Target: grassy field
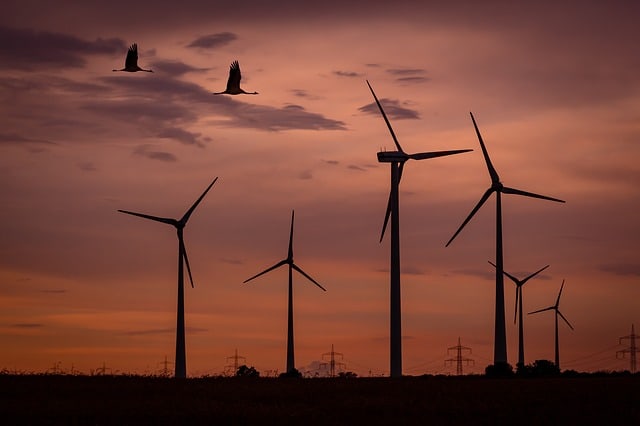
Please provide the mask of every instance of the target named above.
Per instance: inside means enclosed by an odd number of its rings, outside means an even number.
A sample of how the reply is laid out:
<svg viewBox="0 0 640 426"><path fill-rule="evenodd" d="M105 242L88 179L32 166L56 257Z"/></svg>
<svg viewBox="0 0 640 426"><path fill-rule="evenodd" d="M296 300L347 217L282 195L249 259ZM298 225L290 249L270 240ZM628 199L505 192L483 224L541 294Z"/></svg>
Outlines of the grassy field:
<svg viewBox="0 0 640 426"><path fill-rule="evenodd" d="M337 425L467 424L472 425L589 425L640 424L640 376L535 378L435 377L328 379L206 378L181 380L145 377L110 376L0 375L0 421L6 425L30 424L103 425L173 424L260 425L268 424Z"/></svg>

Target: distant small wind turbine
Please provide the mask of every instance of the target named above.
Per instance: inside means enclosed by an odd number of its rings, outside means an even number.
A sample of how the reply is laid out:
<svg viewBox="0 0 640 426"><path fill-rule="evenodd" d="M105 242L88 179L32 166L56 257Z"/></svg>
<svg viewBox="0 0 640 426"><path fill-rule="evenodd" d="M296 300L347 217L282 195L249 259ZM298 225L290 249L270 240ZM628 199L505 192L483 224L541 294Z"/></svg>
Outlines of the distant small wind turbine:
<svg viewBox="0 0 640 426"><path fill-rule="evenodd" d="M561 287L555 303L554 305L546 308L530 312L527 314L533 314L545 311L551 310L555 310L555 364L558 369L560 369L559 350L559 344L558 321L558 315L562 318L570 328L572 330L574 330L573 326L569 322L559 310L559 303L565 281L563 278Z"/></svg>
<svg viewBox="0 0 640 426"><path fill-rule="evenodd" d="M526 282L550 266L551 265L546 265L546 266L533 273L521 280L508 273L505 271L502 272L515 283L516 287L515 309L514 314L514 324L517 317L519 320L519 347L518 364L524 365L524 350L523 327L522 287ZM496 265L489 261L492 266L496 267Z"/></svg>
<svg viewBox="0 0 640 426"><path fill-rule="evenodd" d="M148 72L154 72L150 69L144 69L138 66L137 62L138 60L138 51L137 44L135 43L129 47L126 58L125 63L125 67L121 69L114 69L111 71L118 72L116 71L133 72L141 71Z"/></svg>
<svg viewBox="0 0 640 426"><path fill-rule="evenodd" d="M194 287L191 271L184 242L183 231L192 213L218 179L217 176L203 193L179 220L154 216L123 210L118 210L119 212L140 217L174 226L177 230L178 242L178 294L177 317L176 347L175 368L175 378L186 378L186 356L185 333L184 302L184 263L186 265L192 287Z"/></svg>
<svg viewBox="0 0 640 426"><path fill-rule="evenodd" d="M390 278L390 377L402 377L402 349L401 326L401 299L400 276L400 255L399 216L399 186L405 163L409 160L422 160L462 153L470 151L471 149L415 153L409 154L402 149L380 102L368 81L366 81L371 92L391 135L398 151L383 151L377 153L378 161L390 163L391 169L391 187L385 216L380 238L381 243L385 232L389 218L391 217Z"/></svg>
<svg viewBox="0 0 640 426"><path fill-rule="evenodd" d="M221 92L214 92L213 95L226 94L233 95L244 94L248 94L255 95L259 92L247 92L240 88L241 74L239 63L237 60L231 63L229 73L227 84L225 91Z"/></svg>
<svg viewBox="0 0 640 426"><path fill-rule="evenodd" d="M325 292L327 290L312 278L294 263L293 256L293 240L294 218L294 211L292 211L289 244L287 258L281 261L261 272L242 282L246 283L283 265L288 265L288 321L287 344L287 353L286 372L289 373L295 369L294 352L293 314L293 301L292 272L293 268Z"/></svg>
<svg viewBox="0 0 640 426"><path fill-rule="evenodd" d="M502 211L501 206L501 194L508 194L518 195L564 203L566 201L513 188L504 186L500 180L499 176L492 164L488 153L472 113L470 113L471 118L481 147L484 158L491 180L491 186L487 189L471 212L446 244L448 247L451 243L493 193L495 192L496 196L496 288L494 343L494 364L507 363L506 325L505 321L503 263Z"/></svg>

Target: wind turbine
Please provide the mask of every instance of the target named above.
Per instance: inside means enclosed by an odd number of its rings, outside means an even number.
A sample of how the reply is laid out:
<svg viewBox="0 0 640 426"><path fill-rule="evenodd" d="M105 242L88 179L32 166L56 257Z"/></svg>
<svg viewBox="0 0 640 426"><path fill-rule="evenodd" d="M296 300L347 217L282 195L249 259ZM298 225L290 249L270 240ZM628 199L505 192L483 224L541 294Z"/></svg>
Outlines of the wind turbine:
<svg viewBox="0 0 640 426"><path fill-rule="evenodd" d="M404 152L380 103L371 86L367 81L370 90L389 130L398 151L383 151L377 153L378 161L390 163L391 169L391 188L387 208L380 238L380 242L382 241L388 221L391 215L391 239L390 274L390 377L402 377L401 310L400 273L399 217L399 186L405 162L410 159L421 160L462 153L470 151L470 149L419 153L411 154Z"/></svg>
<svg viewBox="0 0 640 426"><path fill-rule="evenodd" d="M516 293L514 317L514 324L516 321L516 317L518 317L519 330L518 328L519 336L519 345L518 364L524 366L524 352L523 329L522 286L529 280L550 266L551 265L546 265L546 266L533 273L521 280L510 274L505 271L502 272L516 284ZM489 261L492 266L496 267L496 265Z"/></svg>
<svg viewBox="0 0 640 426"><path fill-rule="evenodd" d="M477 204L455 233L447 243L448 247L460 232L492 194L496 192L496 293L494 341L494 364L507 363L506 326L505 321L503 263L502 214L501 207L501 193L508 194L519 195L564 203L565 201L558 199L504 186L500 180L499 176L492 164L480 133L472 113L470 113L473 123L483 154L491 180L491 185L485 192Z"/></svg>
<svg viewBox="0 0 640 426"><path fill-rule="evenodd" d="M573 331L574 329L573 327L559 310L559 303L565 280L563 279L561 287L558 295L556 301L555 305L542 309L530 312L528 314L533 314L545 311L551 310L555 310L555 364L558 369L560 369L559 356L559 344L558 321L558 316L560 316Z"/></svg>
<svg viewBox="0 0 640 426"><path fill-rule="evenodd" d="M292 271L294 269L324 291L327 290L295 264L293 258L293 240L294 218L294 211L292 211L289 244L287 257L274 265L255 275L242 282L246 283L283 265L288 265L288 320L287 343L287 351L286 372L289 373L295 369L294 352L293 316L293 288Z"/></svg>
<svg viewBox="0 0 640 426"><path fill-rule="evenodd" d="M203 193L179 220L154 216L123 210L118 210L119 212L140 217L174 226L177 230L178 244L178 292L177 315L176 347L175 366L175 378L186 378L186 356L185 333L184 302L184 264L186 264L191 286L194 287L191 271L184 242L183 231L192 213L218 179L217 176Z"/></svg>

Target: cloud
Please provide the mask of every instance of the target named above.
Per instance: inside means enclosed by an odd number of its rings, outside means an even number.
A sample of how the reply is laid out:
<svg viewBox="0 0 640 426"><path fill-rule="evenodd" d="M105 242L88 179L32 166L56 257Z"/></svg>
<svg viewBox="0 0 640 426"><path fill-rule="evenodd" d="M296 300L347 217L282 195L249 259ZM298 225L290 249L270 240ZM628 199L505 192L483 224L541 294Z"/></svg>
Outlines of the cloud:
<svg viewBox="0 0 640 426"><path fill-rule="evenodd" d="M291 92L292 92L294 96L303 98L311 100L315 100L322 99L318 96L312 95L307 92L306 90L300 89L292 89Z"/></svg>
<svg viewBox="0 0 640 426"><path fill-rule="evenodd" d="M398 68L396 69L390 69L386 70L388 74L389 73L393 75L400 76L406 76L411 75L422 74L426 73L426 70L417 68L412 69L408 68Z"/></svg>
<svg viewBox="0 0 640 426"><path fill-rule="evenodd" d="M41 139L31 138L24 137L18 134L14 133L0 133L0 144L5 144L28 145L57 145L53 142Z"/></svg>
<svg viewBox="0 0 640 426"><path fill-rule="evenodd" d="M44 327L44 324L40 323L17 323L9 325L12 327L15 328L27 329L40 328Z"/></svg>
<svg viewBox="0 0 640 426"><path fill-rule="evenodd" d="M299 180L300 179L305 180L309 180L313 178L311 171L307 170L303 171L298 175Z"/></svg>
<svg viewBox="0 0 640 426"><path fill-rule="evenodd" d="M32 71L47 68L80 68L85 66L86 62L85 55L112 55L118 52L125 52L127 48L123 40L116 38L106 39L98 38L93 41L87 41L71 35L44 31L36 31L32 29L18 29L0 26L0 68Z"/></svg>
<svg viewBox="0 0 640 426"><path fill-rule="evenodd" d="M340 162L337 160L321 160L324 162L331 165L338 165Z"/></svg>
<svg viewBox="0 0 640 426"><path fill-rule="evenodd" d="M359 171L363 172L367 171L367 169L357 165L355 165L351 164L353 165L348 165L347 168L351 170Z"/></svg>
<svg viewBox="0 0 640 426"><path fill-rule="evenodd" d="M209 70L209 68L197 68L180 61L174 60L160 60L152 63L151 65L154 70L158 71L173 77L179 77L187 73L192 72L205 72Z"/></svg>
<svg viewBox="0 0 640 426"><path fill-rule="evenodd" d="M92 172L98 170L93 162L87 162L89 161L86 162L81 162L76 165L83 171L90 172Z"/></svg>
<svg viewBox="0 0 640 426"><path fill-rule="evenodd" d="M162 151L158 151L152 150L150 145L146 144L137 147L134 151L134 155L139 155L150 159L157 160L165 162L176 162L177 158L175 155L168 152Z"/></svg>
<svg viewBox="0 0 640 426"><path fill-rule="evenodd" d="M192 42L186 46L192 48L197 48L212 49L220 47L227 45L238 38L236 34L229 32L223 32L219 33L211 34L202 36L192 41Z"/></svg>
<svg viewBox="0 0 640 426"><path fill-rule="evenodd" d="M214 96L202 87L196 84L167 77L129 78L112 76L102 78L102 81L123 92L114 94L118 99L87 102L84 107L99 113L108 115L119 121L143 121L147 120L150 128L164 127L167 122L189 122L196 121L198 117L196 111L208 117L213 113L222 116L218 119L212 118L212 122L221 126L257 129L271 131L294 130L347 130L344 122L327 118L321 114L310 112L300 105L290 104L280 107L253 104L223 96ZM136 93L136 98L121 98L128 93ZM194 104L198 104L198 108L193 108Z"/></svg>
<svg viewBox="0 0 640 426"><path fill-rule="evenodd" d="M349 71L333 71L333 75L334 74L341 77L348 77L352 78L357 77L361 77L364 75L363 74L355 72Z"/></svg>
<svg viewBox="0 0 640 426"><path fill-rule="evenodd" d="M424 83L430 81L430 79L426 77L414 76L410 77L402 77L395 80L401 83Z"/></svg>
<svg viewBox="0 0 640 426"><path fill-rule="evenodd" d="M599 270L621 276L640 276L640 264L628 263L612 263L610 264L604 264L599 266Z"/></svg>
<svg viewBox="0 0 640 426"><path fill-rule="evenodd" d="M379 100L387 116L394 119L419 119L420 115L417 111L410 109L401 106L399 101L385 98ZM378 107L375 102L359 107L358 110L366 114L375 115L379 115L380 113Z"/></svg>
<svg viewBox="0 0 640 426"><path fill-rule="evenodd" d="M175 127L170 127L172 128L167 128L162 131L158 133L157 137L171 139L187 145L195 145L201 147L205 146L203 142L210 142L212 138L208 137L202 137L200 133L194 133Z"/></svg>
<svg viewBox="0 0 640 426"><path fill-rule="evenodd" d="M39 291L42 293L51 294L63 294L67 293L67 290L65 289L44 289Z"/></svg>

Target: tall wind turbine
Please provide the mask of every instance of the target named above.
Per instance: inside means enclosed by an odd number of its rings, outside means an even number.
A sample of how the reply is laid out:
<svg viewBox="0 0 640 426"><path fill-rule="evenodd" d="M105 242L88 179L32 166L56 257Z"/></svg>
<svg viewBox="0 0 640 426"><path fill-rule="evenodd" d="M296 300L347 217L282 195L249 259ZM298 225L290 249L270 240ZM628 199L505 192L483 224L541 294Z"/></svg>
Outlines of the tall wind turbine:
<svg viewBox="0 0 640 426"><path fill-rule="evenodd" d="M120 212L171 225L175 227L177 231L178 243L178 292L177 315L176 347L175 364L175 378L186 378L186 356L185 333L184 302L184 263L186 265L192 287L194 287L191 271L184 242L183 231L191 215L201 201L217 180L217 176L203 193L179 220L154 216L123 210L117 210Z"/></svg>
<svg viewBox="0 0 640 426"><path fill-rule="evenodd" d="M259 273L247 279L242 283L246 283L283 265L288 265L288 321L287 344L287 351L286 372L289 373L295 369L294 350L293 315L293 288L292 271L294 269L324 291L327 290L294 263L293 254L293 240L294 218L294 211L292 211L289 244L287 258L281 261Z"/></svg>
<svg viewBox="0 0 640 426"><path fill-rule="evenodd" d="M508 194L519 195L564 203L565 201L558 199L504 186L500 180L499 176L492 164L480 133L472 113L470 113L473 123L483 154L491 180L491 185L485 192L477 204L455 233L447 243L446 246L450 244L481 207L494 192L496 193L496 290L494 344L494 364L507 363L507 355L506 332L504 299L503 256L501 194Z"/></svg>
<svg viewBox="0 0 640 426"><path fill-rule="evenodd" d="M371 86L367 81L370 90L389 130L398 151L388 151L378 152L377 156L379 162L391 163L391 188L387 208L380 238L380 243L384 236L388 221L391 215L391 245L390 278L390 377L402 377L401 310L400 267L399 220L399 186L405 162L410 159L421 160L456 154L471 151L470 149L419 153L411 154L404 152L380 103Z"/></svg>
<svg viewBox="0 0 640 426"><path fill-rule="evenodd" d="M546 266L531 274L523 279L519 279L505 271L502 272L516 284L516 293L514 317L514 324L516 321L516 316L518 319L519 345L518 364L525 365L524 356L523 322L522 293L522 286L529 280L550 266L551 265L546 265ZM496 265L489 261L492 266L496 267Z"/></svg>
<svg viewBox="0 0 640 426"><path fill-rule="evenodd" d="M542 309L530 312L528 314L533 314L545 311L551 310L555 310L555 364L558 369L560 369L559 354L559 345L558 322L558 315L562 318L570 328L571 330L575 330L573 327L559 310L559 303L565 280L563 279L561 287L558 295L556 301L555 305Z"/></svg>

